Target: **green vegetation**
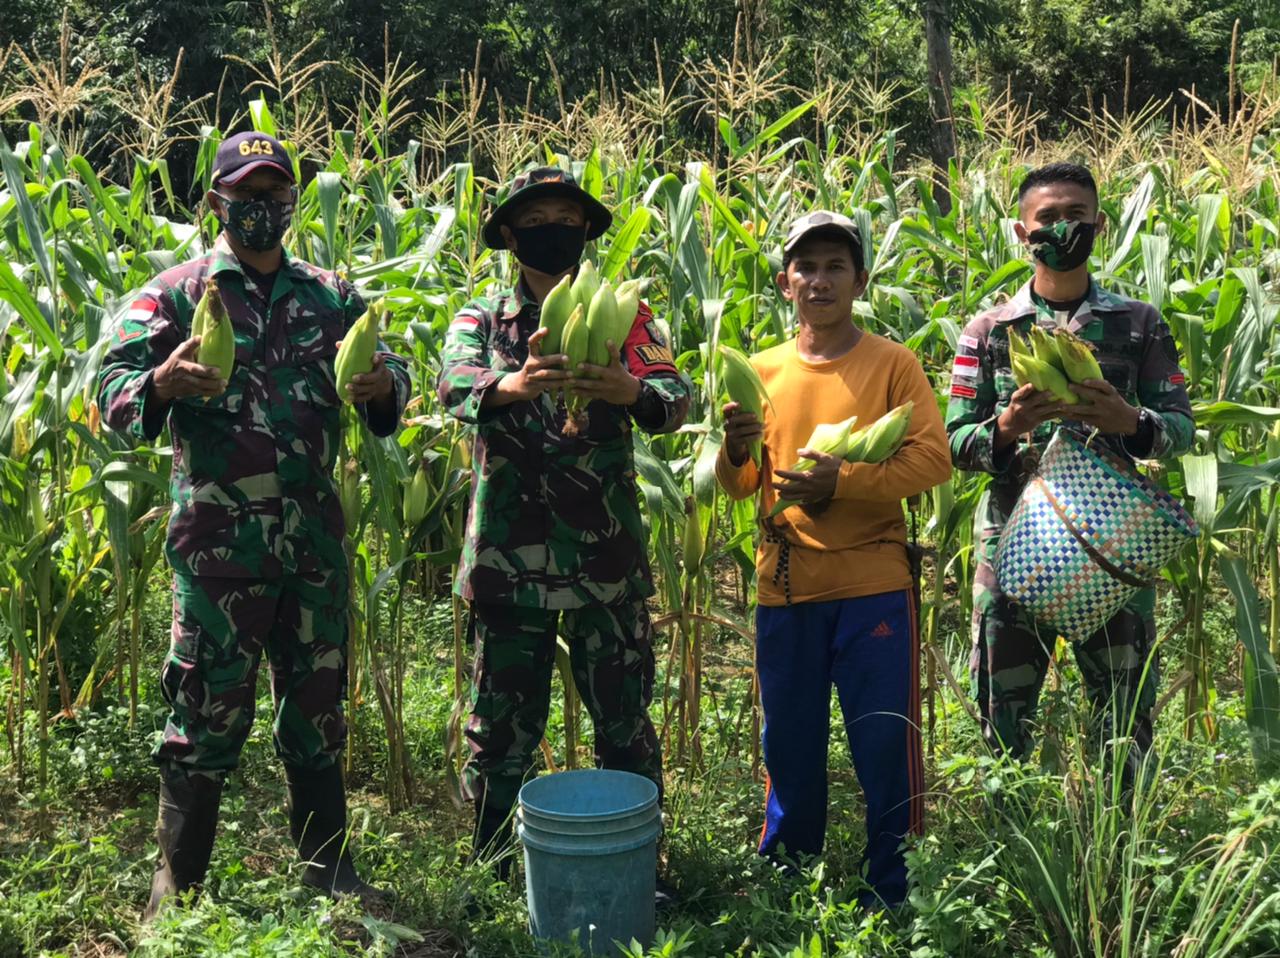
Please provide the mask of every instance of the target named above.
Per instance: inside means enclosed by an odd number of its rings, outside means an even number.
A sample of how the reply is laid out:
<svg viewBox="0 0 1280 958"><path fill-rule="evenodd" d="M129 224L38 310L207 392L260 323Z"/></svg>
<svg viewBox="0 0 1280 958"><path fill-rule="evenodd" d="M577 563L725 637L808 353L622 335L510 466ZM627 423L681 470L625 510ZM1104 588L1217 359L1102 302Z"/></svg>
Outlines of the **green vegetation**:
<svg viewBox="0 0 1280 958"><path fill-rule="evenodd" d="M462 611L446 591L460 542L468 460L465 434L441 412L433 389L445 327L474 291L508 280L510 264L477 241L488 191L528 161L561 158L615 211L615 228L589 253L611 278L654 277L644 296L670 327L678 362L698 387L687 428L636 448L658 582L659 692L653 709L669 757L668 872L683 893L651 955L1207 956L1280 954L1277 767L1280 735L1275 657L1280 639L1280 90L1261 76L1226 109L1090 113L1055 143L1038 139L1023 99L971 89L958 98L950 212L895 130L893 88L822 82L799 94L791 78L743 58L708 62L696 100L591 93L549 108L502 109L471 80L472 107L444 96L423 113L406 96L415 72L393 62L352 93L349 114L316 110L322 86L309 58L280 69L245 110L253 123L295 145L306 180L287 245L305 259L340 270L390 310L388 341L411 360L417 399L399 436L381 441L352 424L339 477L352 512L356 626L351 681L353 823L367 872L401 891L394 914L370 916L301 892L286 836L281 776L260 721L229 792L207 895L192 912L173 912L145 938L136 921L151 868L155 777L145 753L163 719L155 676L168 635L167 577L159 557L167 513L168 444L136 449L101 428L92 385L107 338L138 287L212 238L216 223L173 184L187 166L174 138L183 117L155 124L146 143L99 162L86 99L7 128L0 155L0 687L4 700L0 828L0 954L532 954L519 887L494 886L489 871L462 866L470 815L453 804L467 690ZM872 291L857 304L858 321L914 348L941 392L963 321L1018 287L1030 269L1008 226L1015 188L1029 162L1078 157L1096 169L1111 227L1099 241L1094 268L1107 285L1157 304L1178 336L1200 432L1194 453L1159 470L1160 482L1193 504L1203 535L1168 571L1160 605L1162 681L1155 776L1128 798L1096 763L1124 758L1090 738L1071 656L1059 656L1045 692L1038 762L1024 767L986 757L966 708L971 524L984 482L960 473L924 501L916 519L932 555L924 585L930 833L912 850L913 908L898 917L858 911L861 813L843 742L833 739L833 824L824 864L795 879L774 873L752 853L762 798L750 646L754 509L717 494L717 345L753 351L787 337L791 315L771 284L783 228L809 205L849 210L865 230ZM554 714L543 761L556 769L590 761L579 704L567 695ZM208 126L194 142L195 195L206 185L219 130ZM421 520L407 524L403 498L416 474L430 487ZM676 135L697 114L718 120L705 142ZM469 923L461 905L470 892L494 906L492 916ZM689 504L706 541L684 551ZM14 80L0 94L14 110Z"/></svg>

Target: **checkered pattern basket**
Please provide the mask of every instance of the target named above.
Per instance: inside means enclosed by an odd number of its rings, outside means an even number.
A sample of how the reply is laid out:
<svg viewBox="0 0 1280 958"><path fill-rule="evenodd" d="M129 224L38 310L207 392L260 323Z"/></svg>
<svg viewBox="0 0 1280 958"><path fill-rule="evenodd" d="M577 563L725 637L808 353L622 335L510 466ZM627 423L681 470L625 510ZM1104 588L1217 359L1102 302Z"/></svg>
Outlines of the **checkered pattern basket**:
<svg viewBox="0 0 1280 958"><path fill-rule="evenodd" d="M1084 639L1105 624L1137 590L1154 582L1163 567L1187 540L1199 534L1194 519L1177 501L1100 443L1088 446L1066 430L1058 430L1046 448L1036 476L1026 485L997 546L996 573L1001 590L1011 599L1025 606L1040 626L1050 628L1070 640Z"/></svg>

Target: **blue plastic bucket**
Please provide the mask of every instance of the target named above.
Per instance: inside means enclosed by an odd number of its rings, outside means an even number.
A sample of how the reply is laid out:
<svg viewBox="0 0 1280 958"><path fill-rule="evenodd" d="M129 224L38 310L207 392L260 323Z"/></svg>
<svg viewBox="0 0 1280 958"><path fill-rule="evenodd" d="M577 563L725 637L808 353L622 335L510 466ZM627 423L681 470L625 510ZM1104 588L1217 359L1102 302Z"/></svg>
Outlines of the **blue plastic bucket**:
<svg viewBox="0 0 1280 958"><path fill-rule="evenodd" d="M613 770L577 770L540 777L525 784L520 791L517 831L524 848L528 905L532 935L540 940L575 941L587 954L615 954L614 941L628 943L634 938L648 947L656 930L654 905L657 843L662 826L656 784L639 775Z"/></svg>

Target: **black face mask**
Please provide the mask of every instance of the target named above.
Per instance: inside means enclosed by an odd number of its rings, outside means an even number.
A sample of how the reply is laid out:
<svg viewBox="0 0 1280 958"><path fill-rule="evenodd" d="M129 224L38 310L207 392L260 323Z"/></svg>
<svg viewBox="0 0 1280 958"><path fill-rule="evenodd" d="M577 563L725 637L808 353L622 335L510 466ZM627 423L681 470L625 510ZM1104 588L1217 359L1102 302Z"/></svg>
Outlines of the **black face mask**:
<svg viewBox="0 0 1280 958"><path fill-rule="evenodd" d="M518 244L514 254L519 262L525 266L551 276L562 274L580 262L585 246L585 227L554 223L549 223L525 227L509 227Z"/></svg>

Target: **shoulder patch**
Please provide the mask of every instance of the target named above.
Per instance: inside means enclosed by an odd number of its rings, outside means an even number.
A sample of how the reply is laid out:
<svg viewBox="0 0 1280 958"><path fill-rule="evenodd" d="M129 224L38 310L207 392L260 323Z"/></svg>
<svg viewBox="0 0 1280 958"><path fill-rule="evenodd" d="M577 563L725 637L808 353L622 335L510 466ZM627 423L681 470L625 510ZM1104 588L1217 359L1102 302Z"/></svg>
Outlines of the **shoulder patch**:
<svg viewBox="0 0 1280 958"><path fill-rule="evenodd" d="M154 295L149 295L151 290L144 290L144 295L132 303L124 318L128 321L147 322L156 311L160 305Z"/></svg>

